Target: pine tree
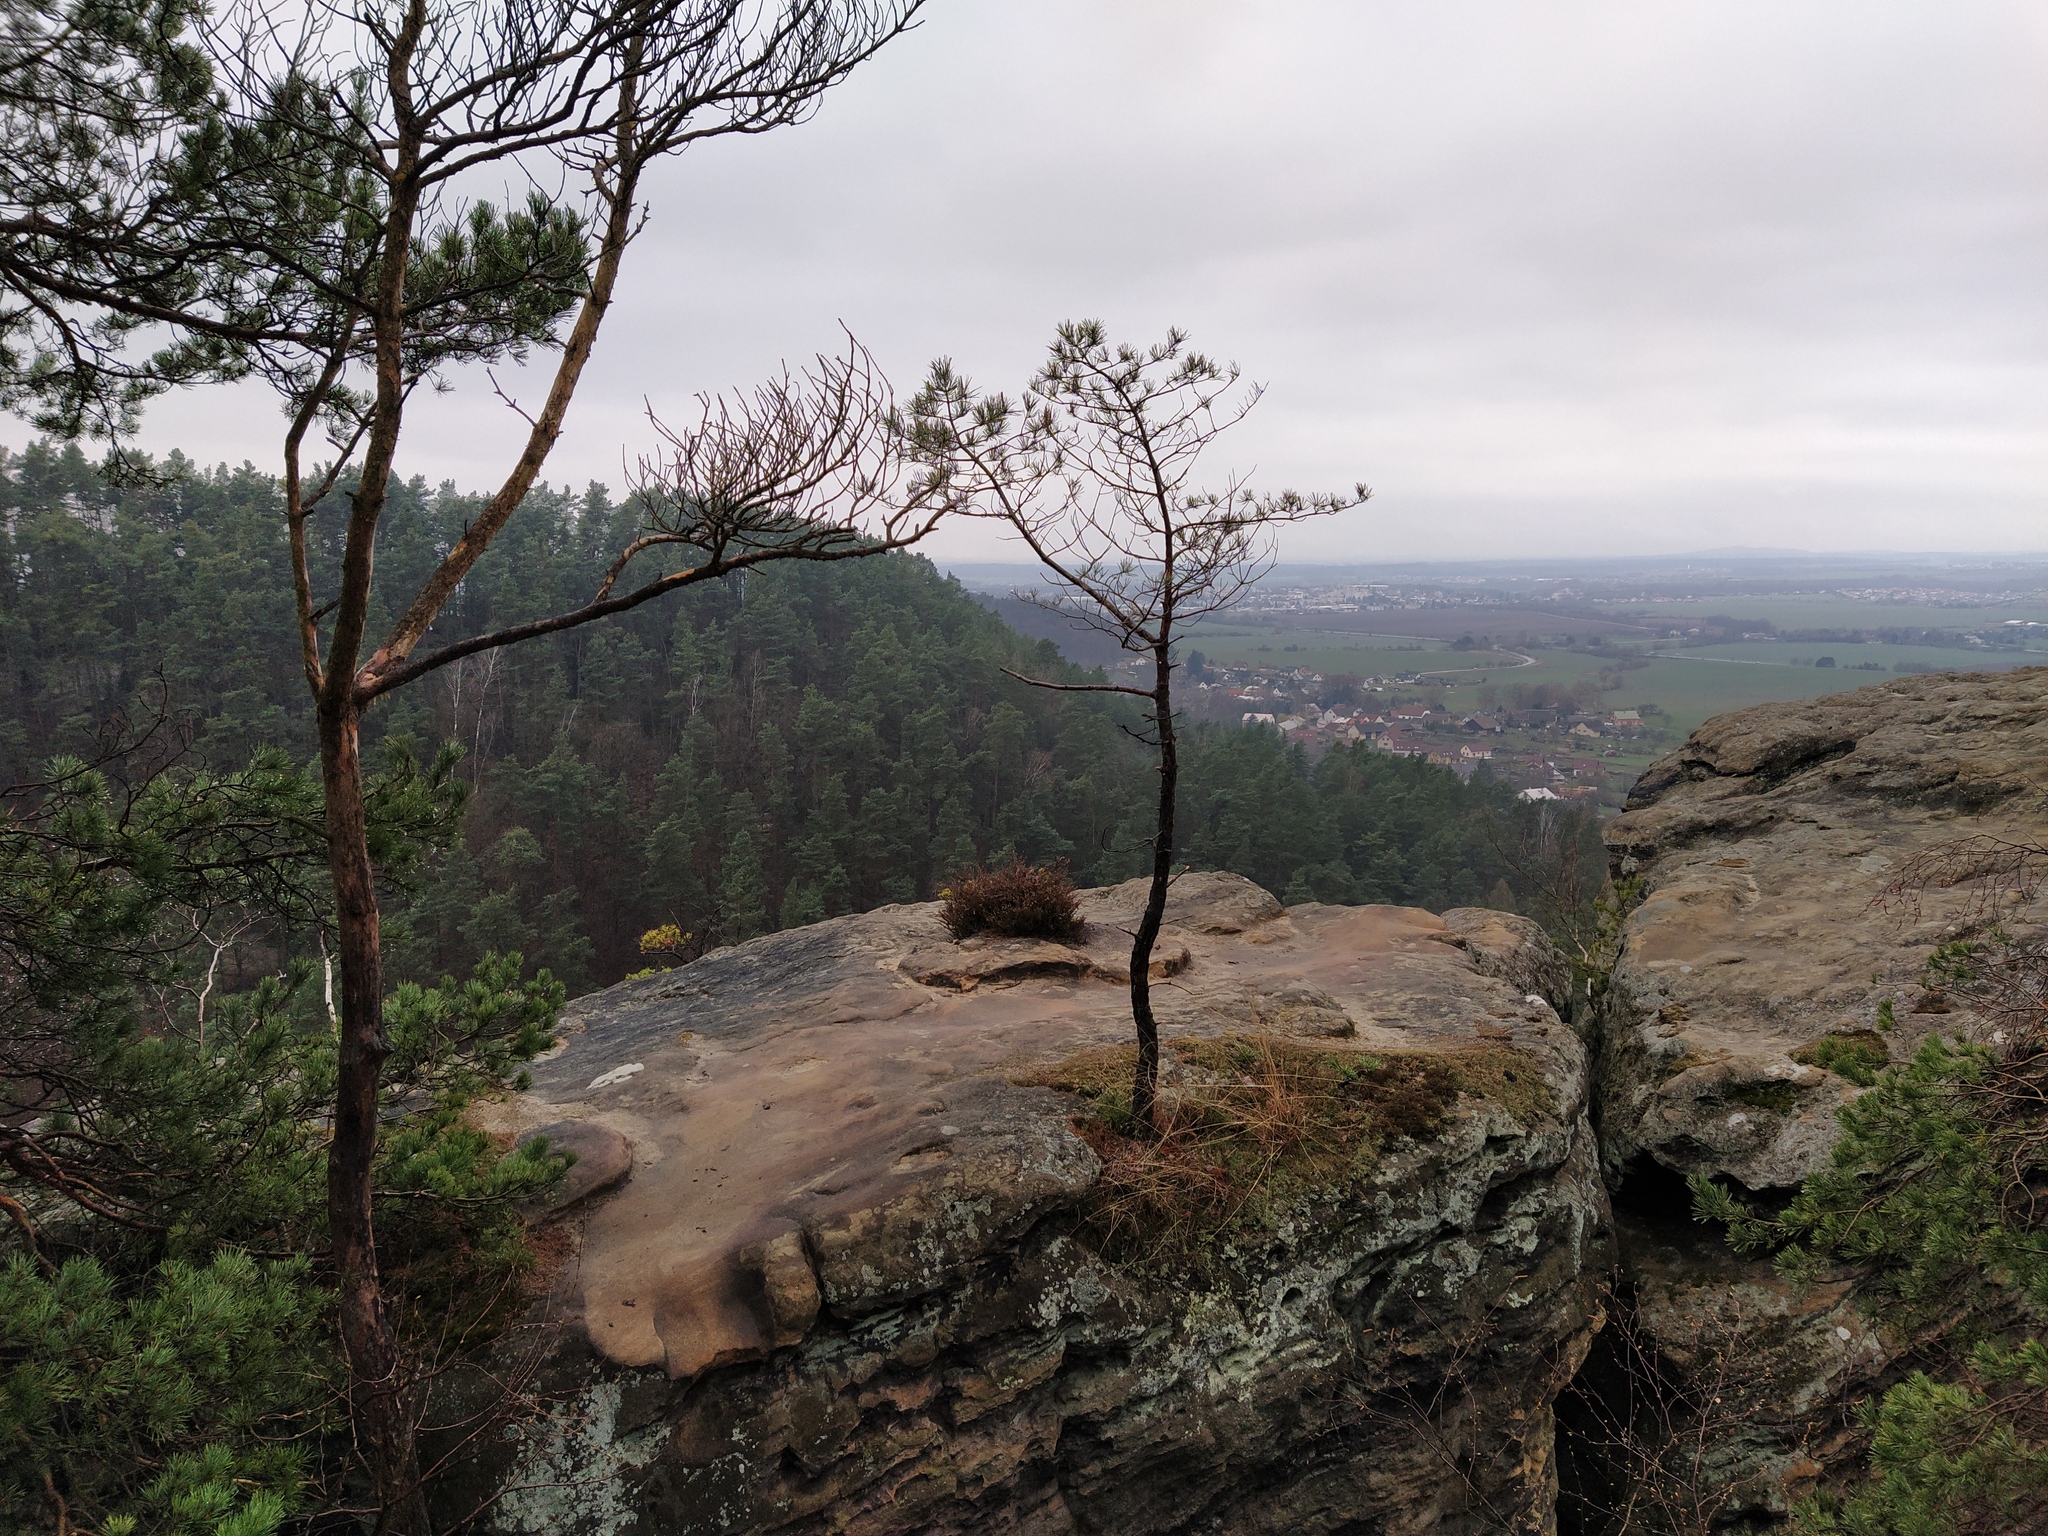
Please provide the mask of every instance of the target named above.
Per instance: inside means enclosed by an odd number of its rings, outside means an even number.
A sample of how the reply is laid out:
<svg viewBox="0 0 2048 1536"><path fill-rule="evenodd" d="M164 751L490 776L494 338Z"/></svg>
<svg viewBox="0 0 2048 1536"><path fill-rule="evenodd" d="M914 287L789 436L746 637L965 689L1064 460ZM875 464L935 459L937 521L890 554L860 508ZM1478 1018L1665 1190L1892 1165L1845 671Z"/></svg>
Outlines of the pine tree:
<svg viewBox="0 0 2048 1536"><path fill-rule="evenodd" d="M0 1165L0 1529L143 1530L173 1536L268 1532L329 1496L315 1449L332 1428L332 1292L308 1264L249 1257L325 1246L324 1153L336 1047L316 967L300 959L279 974L262 937L213 952L214 934L309 936L322 920L317 783L275 750L236 774L153 772L124 757L127 785L60 758L0 825L0 947L13 961L0 977L0 1102L13 1152ZM522 984L517 956L487 959L467 982L400 988L386 1003L392 1047L376 1183L387 1220L380 1249L389 1283L424 1328L413 1363L430 1365L434 1337L462 1337L527 1259L514 1207L558 1176L561 1162L536 1142L508 1155L461 1119L475 1093L510 1087L519 1063L544 1047L563 992L549 977ZM388 877L405 884L459 810L448 756L425 772L397 753L370 787L373 841ZM263 976L245 993L202 985L235 974Z"/></svg>
<svg viewBox="0 0 2048 1536"><path fill-rule="evenodd" d="M728 832L718 885L716 927L721 943L737 944L770 931L773 925L769 911L769 890L757 842L757 819L753 796L744 790L734 793L727 816Z"/></svg>
<svg viewBox="0 0 2048 1536"><path fill-rule="evenodd" d="M781 926L785 928L801 927L824 920L829 916L820 887L807 883L800 875L792 878L785 890L780 909Z"/></svg>
<svg viewBox="0 0 2048 1536"><path fill-rule="evenodd" d="M947 798L940 811L934 841L937 875L942 879L976 866L979 861L970 806L966 794L956 793Z"/></svg>
<svg viewBox="0 0 2048 1536"><path fill-rule="evenodd" d="M1892 1327L1921 1346L1961 1359L1961 1370L1946 1380L1918 1370L1861 1410L1870 1441L1869 1479L1843 1494L1819 1494L1795 1510L1794 1527L1808 1536L1962 1536L2040 1529L2048 1517L2048 1348L2036 1334L2048 1312L2048 1237L2035 1194L2048 1170L2048 946L2019 942L1995 927L1987 940L1955 941L1935 951L1922 978L1929 992L1964 1003L1985 1020L1983 1041L1931 1035L1909 1060L1886 1066L1840 1114L1841 1134L1826 1168L1807 1179L1792 1203L1776 1216L1760 1213L1703 1174L1691 1180L1697 1217L1725 1224L1737 1248L1775 1252L1777 1265L1796 1281L1847 1268L1893 1303ZM2036 879L2048 849L2007 846L2023 874ZM1986 1322L2018 1304L2020 1327L1987 1335Z"/></svg>

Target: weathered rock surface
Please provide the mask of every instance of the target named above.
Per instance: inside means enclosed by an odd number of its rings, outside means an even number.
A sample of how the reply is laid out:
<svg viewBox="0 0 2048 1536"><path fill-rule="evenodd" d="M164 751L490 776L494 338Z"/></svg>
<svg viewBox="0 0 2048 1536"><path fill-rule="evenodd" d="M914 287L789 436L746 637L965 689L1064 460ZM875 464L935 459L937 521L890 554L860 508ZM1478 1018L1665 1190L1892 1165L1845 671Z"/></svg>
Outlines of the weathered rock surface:
<svg viewBox="0 0 2048 1536"><path fill-rule="evenodd" d="M1995 675L1925 675L1802 703L1761 706L1713 719L1641 778L1624 812L1604 829L1617 876L1640 875L1644 899L1627 920L1620 959L1596 1017L1596 1114L1636 1325L1681 1369L1713 1360L1742 1423L1711 1447L1706 1482L1736 1491L1728 1510L1767 1519L1854 1443L1852 1405L1896 1369L1902 1342L1886 1333L1884 1307L1844 1285L1792 1288L1766 1263L1737 1259L1715 1234L1691 1224L1683 1175L1705 1171L1759 1191L1787 1191L1825 1163L1837 1137L1836 1111L1861 1091L1851 1077L1827 1068L1829 1049L1854 1044L1870 1070L1910 1054L1929 1032L1971 1026L1920 981L1928 952L1979 913L1968 885L1903 894L1892 889L1919 859L1966 838L2039 840L2048 835L2048 667ZM1887 1000L1896 1024L1879 1029Z"/></svg>
<svg viewBox="0 0 2048 1536"><path fill-rule="evenodd" d="M1464 908L1447 911L1442 917L1451 942L1467 951L1480 973L1505 980L1525 993L1538 995L1563 1016L1569 1016L1573 1007L1573 978L1570 965L1550 942L1539 925L1529 918L1490 909Z"/></svg>
<svg viewBox="0 0 2048 1536"><path fill-rule="evenodd" d="M1552 1402L1596 1328L1608 1213L1589 1124L1584 1046L1554 1010L1562 967L1534 926L1496 914L1280 905L1235 876L1187 875L1175 886L1154 994L1167 1040L1259 1029L1366 1058L1413 1051L1495 1062L1503 1093L1464 1093L1436 1134L1386 1145L1376 1164L1229 1235L1226 1262L1205 1270L1104 1259L1079 1218L1102 1166L1073 1125L1080 1100L1019 1082L1041 1066L1129 1036L1124 968L1142 884L1086 893L1081 943L950 942L932 906L891 908L772 936L580 1001L530 1095L500 1107L508 1133L568 1121L630 1142L631 1176L587 1200L550 1306L549 1418L500 1446L454 1503L497 1489L482 1527L507 1533L888 1532L1486 1532L1553 1528Z"/></svg>
<svg viewBox="0 0 2048 1536"><path fill-rule="evenodd" d="M1906 903L1885 896L1915 856L1965 837L2040 838L2048 829L2048 667L2000 673L1925 675L1801 703L1759 706L1709 720L1678 752L1649 768L1605 834L1618 874L1640 873L1644 884L1603 1009L1597 1116L1611 1173L1646 1155L1675 1172L1714 1171L1754 1189L1794 1186L1823 1164L1834 1140L1835 1115L1854 1085L1808 1060L1834 1034L1908 1054L1934 1025L1952 1026L1917 980L1927 954L1968 910L1968 891L1933 889ZM1879 1005L1890 999L1900 1025L1887 1036L1876 1031Z"/></svg>
<svg viewBox="0 0 2048 1536"><path fill-rule="evenodd" d="M518 1138L523 1142L544 1136L553 1151L569 1154L575 1159L566 1173L545 1198L545 1211L564 1211L592 1195L614 1188L630 1174L633 1161L631 1142L619 1132L598 1122L585 1120L561 1120L542 1125Z"/></svg>

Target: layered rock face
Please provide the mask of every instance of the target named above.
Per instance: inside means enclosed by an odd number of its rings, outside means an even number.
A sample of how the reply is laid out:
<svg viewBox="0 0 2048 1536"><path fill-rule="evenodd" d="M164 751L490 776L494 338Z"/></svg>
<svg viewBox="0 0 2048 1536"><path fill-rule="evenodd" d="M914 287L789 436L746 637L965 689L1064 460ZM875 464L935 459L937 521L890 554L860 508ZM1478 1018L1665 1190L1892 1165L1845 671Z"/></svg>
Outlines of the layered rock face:
<svg viewBox="0 0 2048 1536"><path fill-rule="evenodd" d="M1803 703L1764 705L1715 718L1645 774L1605 833L1618 876L1641 875L1645 899L1630 917L1604 1014L1598 1114L1605 1157L1616 1175L1644 1155L1671 1171L1722 1173L1753 1189L1794 1186L1826 1161L1837 1111L1854 1085L1812 1061L1850 1044L1905 1055L1939 1019L1917 978L1928 953L1966 915L1973 893L1954 887L1887 895L1915 857L1966 838L2038 841L2048 827L2048 668L1994 674L1921 676ZM1887 1036L1876 1031L1880 1003L1890 1000L1901 1025Z"/></svg>
<svg viewBox="0 0 2048 1536"><path fill-rule="evenodd" d="M1213 1251L1166 1262L1102 1242L1103 1163L1075 1126L1087 1110L1056 1069L1129 1039L1126 960L1143 884L1085 893L1082 942L950 941L932 906L895 907L765 938L580 1001L529 1095L501 1107L498 1129L571 1141L582 1158L539 1378L554 1406L446 1493L452 1511L496 1491L479 1527L508 1533L971 1532L1540 1532L1555 1529L1551 1404L1597 1329L1607 1226L1581 1041L1559 1015L1568 976L1535 925L1498 913L1294 906L1229 875L1188 875L1176 884L1155 966L1169 1102L1190 1080L1172 1045L1250 1032L1333 1054L1346 1073L1400 1062L1459 1082L1439 1117L1250 1219L1216 1226Z"/></svg>
<svg viewBox="0 0 2048 1536"><path fill-rule="evenodd" d="M1617 878L1640 877L1643 888L1597 1021L1595 1113L1639 1324L1672 1359L1727 1353L1739 1360L1746 1423L1715 1449L1710 1474L1735 1491L1729 1507L1767 1516L1818 1475L1849 1437L1849 1406L1881 1380L1898 1355L1881 1310L1843 1285L1793 1290L1766 1264L1741 1261L1689 1219L1683 1176L1703 1171L1767 1195L1790 1191L1826 1161L1836 1138L1836 1113L1886 1061L1907 1058L1931 1030L1966 1031L1971 1023L1920 983L1929 952L1981 914L1973 884L1922 881L1938 864L1944 881L1985 867L1999 843L2048 839L2048 667L1999 674L1929 675L1801 703L1762 706L1718 717L1646 773L1605 833Z"/></svg>

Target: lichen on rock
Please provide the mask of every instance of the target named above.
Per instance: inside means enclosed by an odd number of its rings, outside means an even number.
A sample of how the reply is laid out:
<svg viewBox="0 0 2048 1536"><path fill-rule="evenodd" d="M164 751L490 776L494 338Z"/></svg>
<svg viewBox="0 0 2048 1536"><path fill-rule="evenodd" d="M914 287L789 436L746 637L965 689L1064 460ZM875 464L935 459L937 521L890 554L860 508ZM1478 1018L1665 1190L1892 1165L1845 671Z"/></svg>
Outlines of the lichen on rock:
<svg viewBox="0 0 2048 1536"><path fill-rule="evenodd" d="M1143 898L1143 882L1081 894L1085 932L1049 964L1042 941L950 940L932 907L897 907L761 939L578 1002L566 1020L567 1048L536 1068L534 1092L498 1114L602 1127L632 1142L631 1177L577 1209L577 1251L549 1298L551 1411L479 1465L468 1492L549 1481L567 1469L593 1485L569 1500L499 1500L484 1523L499 1531L1491 1530L1501 1509L1530 1531L1548 1530L1553 1497L1550 1403L1594 1331L1608 1220L1590 1128L1584 1046L1533 983L1556 959L1532 928L1472 923L1485 965L1443 920L1404 908L1293 907L1233 876L1194 874L1176 882L1161 947L1177 970L1154 994L1169 1048L1168 1098L1203 1081L1214 1103L1250 1103L1266 1055L1310 1065L1344 1110L1280 1157L1288 1174L1259 1184L1258 1218L1215 1225L1209 1264L1151 1264L1141 1241L1109 1244L1089 1218L1107 1177L1094 1106L1060 1064L1127 1058L1128 1008L1117 952ZM635 1412L597 1411L608 1383L629 1385ZM1468 1385L1449 1412L1438 1387L1450 1374Z"/></svg>

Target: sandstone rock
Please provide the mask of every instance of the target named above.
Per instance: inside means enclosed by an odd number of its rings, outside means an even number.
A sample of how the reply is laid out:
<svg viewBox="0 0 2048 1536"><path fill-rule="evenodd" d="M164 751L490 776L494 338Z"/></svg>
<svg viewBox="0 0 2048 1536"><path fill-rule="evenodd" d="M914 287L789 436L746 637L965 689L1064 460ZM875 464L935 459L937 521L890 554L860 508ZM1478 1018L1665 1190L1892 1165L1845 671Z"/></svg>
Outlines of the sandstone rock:
<svg viewBox="0 0 2048 1536"><path fill-rule="evenodd" d="M1812 796L1825 796L1845 811L1858 802L1924 814L1977 815L2031 800L2034 810L2048 787L2048 721L2042 710L2048 668L2025 668L1997 674L1945 673L1904 678L1851 692L1791 703L1761 705L1716 717L1699 728L1678 751L1647 769L1631 792L1624 816L1608 826L1609 847L1639 859L1715 836L1782 823L1788 805Z"/></svg>
<svg viewBox="0 0 2048 1536"><path fill-rule="evenodd" d="M1569 963L1548 940L1540 925L1526 917L1484 908L1460 908L1442 914L1449 941L1468 951L1481 974L1502 978L1527 994L1538 995L1565 1018L1574 1012L1573 979Z"/></svg>
<svg viewBox="0 0 2048 1536"><path fill-rule="evenodd" d="M1837 1112L1862 1090L1824 1065L1831 1036L1903 1060L1933 1030L1968 1030L1973 1023L1919 983L1929 951L1982 916L1968 886L1902 895L1890 890L1915 857L1966 836L2037 841L2048 836L2048 667L1988 675L1926 675L1802 703L1761 706L1714 719L1645 774L1605 834L1616 875L1642 878L1643 901L1627 918L1620 958L1596 1014L1595 1112L1615 1210L1624 1285L1635 1295L1636 1323L1669 1360L1726 1349L1741 1360L1742 1427L1710 1448L1707 1481L1737 1494L1731 1510L1768 1518L1858 1444L1851 1405L1896 1368L1903 1342L1885 1331L1884 1309L1843 1283L1797 1291L1764 1262L1736 1258L1714 1234L1691 1224L1683 1175L1705 1171L1756 1191L1787 1192L1826 1163L1838 1135ZM1896 1022L1888 1033L1877 1029L1885 1002Z"/></svg>
<svg viewBox="0 0 2048 1536"><path fill-rule="evenodd" d="M1895 1056L1910 1053L1938 1020L1917 980L1928 951L1970 913L1968 891L1927 891L1914 903L1886 903L1885 892L1914 854L1967 835L2038 839L2048 832L2048 667L1997 674L1918 676L1823 699L1751 708L1708 721L1679 751L1650 768L1604 833L1618 874L1641 873L1645 898L1628 919L1621 956L1602 1007L1597 1116L1611 1178L1645 1155L1674 1170L1722 1173L1754 1189L1793 1186L1824 1163L1849 1083L1795 1059L1830 1033L1872 1031L1887 999L1901 1022L1890 1039Z"/></svg>
<svg viewBox="0 0 2048 1536"><path fill-rule="evenodd" d="M537 1137L546 1137L551 1150L573 1154L574 1160L559 1184L549 1194L542 1207L545 1212L561 1212L592 1195L613 1188L627 1177L632 1167L632 1144L616 1130L591 1122L561 1119L527 1132L518 1139L523 1144Z"/></svg>
<svg viewBox="0 0 2048 1536"><path fill-rule="evenodd" d="M1433 1135L1389 1143L1362 1174L1296 1191L1255 1225L1227 1227L1214 1263L1108 1256L1080 1218L1102 1166L1073 1123L1083 1102L1032 1082L1051 1064L1128 1039L1127 991L1110 978L1143 902L1143 882L1083 894L1089 934L1074 946L952 945L931 906L896 907L764 938L574 1004L564 1050L537 1066L533 1094L494 1109L508 1119L603 1125L634 1143L632 1178L584 1211L548 1312L550 1413L443 1497L491 1503L482 1528L508 1533L1259 1531L1485 1532L1552 1529L1551 1402L1599 1323L1593 1280L1605 1267L1607 1210L1588 1118L1584 1047L1533 982L1557 964L1534 927L1479 919L1460 927L1406 908L1293 907L1230 875L1180 879L1166 914L1176 972L1154 992L1172 1064L1173 1041L1266 1028L1373 1065L1395 1051L1473 1063L1468 1088Z"/></svg>

